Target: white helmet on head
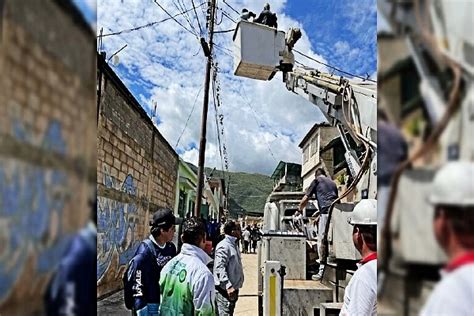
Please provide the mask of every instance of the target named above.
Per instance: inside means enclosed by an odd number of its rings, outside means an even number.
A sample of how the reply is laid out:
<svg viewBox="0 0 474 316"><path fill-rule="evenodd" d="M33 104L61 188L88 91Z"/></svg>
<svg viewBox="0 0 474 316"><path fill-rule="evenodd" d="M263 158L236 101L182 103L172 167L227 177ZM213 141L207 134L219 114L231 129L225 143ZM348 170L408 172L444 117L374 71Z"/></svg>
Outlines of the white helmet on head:
<svg viewBox="0 0 474 316"><path fill-rule="evenodd" d="M434 205L470 206L474 206L474 162L464 161L456 161L454 162L449 162L445 165L436 173L429 198L429 202Z"/></svg>
<svg viewBox="0 0 474 316"><path fill-rule="evenodd" d="M355 206L353 211L351 215L348 219L348 223L352 225L377 225L377 199L363 199Z"/></svg>

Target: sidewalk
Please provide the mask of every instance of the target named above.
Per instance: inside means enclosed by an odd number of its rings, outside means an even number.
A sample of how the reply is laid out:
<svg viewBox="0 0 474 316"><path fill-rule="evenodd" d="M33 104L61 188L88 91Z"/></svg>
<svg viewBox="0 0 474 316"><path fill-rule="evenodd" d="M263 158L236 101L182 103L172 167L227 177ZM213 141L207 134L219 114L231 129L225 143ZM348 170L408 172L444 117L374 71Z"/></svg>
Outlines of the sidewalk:
<svg viewBox="0 0 474 316"><path fill-rule="evenodd" d="M108 297L97 302L97 315L116 315L120 316L124 315L131 316L131 311L127 310L124 304L123 295L123 291L118 291L118 292Z"/></svg>
<svg viewBox="0 0 474 316"><path fill-rule="evenodd" d="M257 281L257 254L242 254L242 258L244 269L245 280L243 288L240 291L240 297L237 303L234 315L243 316L253 316L258 315ZM116 315L120 316L124 315L128 316L132 314L125 307L123 300L123 291L118 292L97 302L97 315Z"/></svg>
<svg viewBox="0 0 474 316"><path fill-rule="evenodd" d="M242 261L244 269L244 275L245 279L243 287L240 291L234 315L243 316L254 316L258 315L258 299L257 294L258 290L257 275L257 254L242 254Z"/></svg>

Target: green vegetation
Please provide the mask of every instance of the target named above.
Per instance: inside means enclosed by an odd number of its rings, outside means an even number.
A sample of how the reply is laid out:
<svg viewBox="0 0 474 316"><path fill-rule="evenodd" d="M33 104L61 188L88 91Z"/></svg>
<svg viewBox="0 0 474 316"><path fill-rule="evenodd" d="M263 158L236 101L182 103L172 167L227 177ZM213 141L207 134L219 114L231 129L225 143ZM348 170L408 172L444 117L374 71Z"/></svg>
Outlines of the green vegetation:
<svg viewBox="0 0 474 316"><path fill-rule="evenodd" d="M252 174L240 172L234 172L236 173L229 172L230 176L229 208L232 216L241 214L243 209L247 213L261 213L263 216L264 207L267 197L271 193L273 186L273 180L268 176L257 174Z"/></svg>
<svg viewBox="0 0 474 316"><path fill-rule="evenodd" d="M232 217L235 217L243 212L252 214L259 213L263 215L264 207L267 197L271 193L273 186L273 180L268 176L260 174L252 174L241 172L225 172L225 177L223 172L219 170L214 170L210 168L205 168L205 172L207 176L220 177L225 179L226 187L229 183L229 177L230 175L229 202L229 210ZM188 164L197 174L197 167L189 163Z"/></svg>
<svg viewBox="0 0 474 316"><path fill-rule="evenodd" d="M265 202L273 187L273 180L268 176L260 174L253 174L241 172L223 172L220 170L214 170L210 168L205 168L205 172L207 176L224 178L226 186L229 185L229 177L230 175L229 202L229 210L232 217L236 217L244 212L248 214L252 214L259 213L263 215ZM197 167L190 163L188 163L191 169L197 174Z"/></svg>

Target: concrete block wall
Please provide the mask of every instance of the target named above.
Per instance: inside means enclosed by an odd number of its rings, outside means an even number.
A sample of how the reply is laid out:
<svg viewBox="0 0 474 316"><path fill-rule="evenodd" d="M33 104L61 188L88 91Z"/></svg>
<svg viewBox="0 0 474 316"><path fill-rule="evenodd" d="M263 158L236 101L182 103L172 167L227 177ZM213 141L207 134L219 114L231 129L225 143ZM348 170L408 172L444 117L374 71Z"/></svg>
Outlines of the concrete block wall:
<svg viewBox="0 0 474 316"><path fill-rule="evenodd" d="M168 207L173 209L175 202L176 186L178 167L178 156L154 126L147 115L110 67L101 61L98 70L102 77L99 109L97 178L98 184L98 229L97 252L97 297L103 297L122 289L122 276L128 262L132 257L138 245L149 233L149 220L157 207Z"/></svg>
<svg viewBox="0 0 474 316"><path fill-rule="evenodd" d="M3 8L0 12L0 155L0 315L25 315L43 312L43 293L71 237L86 224L91 214L88 202L92 195L96 180L95 42L94 32L82 21L80 16L63 1L19 1L3 1Z"/></svg>

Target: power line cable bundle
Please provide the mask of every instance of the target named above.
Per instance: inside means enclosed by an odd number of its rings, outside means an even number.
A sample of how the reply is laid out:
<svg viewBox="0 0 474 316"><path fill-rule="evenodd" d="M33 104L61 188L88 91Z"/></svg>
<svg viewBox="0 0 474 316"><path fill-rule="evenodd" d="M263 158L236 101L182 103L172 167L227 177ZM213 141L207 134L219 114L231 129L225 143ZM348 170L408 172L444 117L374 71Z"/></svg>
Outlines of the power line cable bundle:
<svg viewBox="0 0 474 316"><path fill-rule="evenodd" d="M101 34L96 37L101 38L112 36L128 33L157 25L185 14L194 9L190 9L188 10L168 17L159 21L152 22L139 26L114 32L109 33L105 34ZM206 3L204 2L198 5L197 4L197 8L201 7Z"/></svg>
<svg viewBox="0 0 474 316"><path fill-rule="evenodd" d="M219 71L218 63L213 62L213 71L212 78L213 86L214 108L215 108L217 135L221 157L224 161L223 167L228 173L228 166L229 164L226 143L225 145L225 141L221 141L221 135L224 139L225 136L224 129L224 114L219 113L219 109L217 109L221 107L221 103L220 90L221 92L220 82L217 75ZM220 130L218 129L220 125Z"/></svg>

